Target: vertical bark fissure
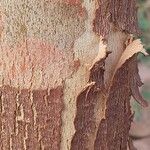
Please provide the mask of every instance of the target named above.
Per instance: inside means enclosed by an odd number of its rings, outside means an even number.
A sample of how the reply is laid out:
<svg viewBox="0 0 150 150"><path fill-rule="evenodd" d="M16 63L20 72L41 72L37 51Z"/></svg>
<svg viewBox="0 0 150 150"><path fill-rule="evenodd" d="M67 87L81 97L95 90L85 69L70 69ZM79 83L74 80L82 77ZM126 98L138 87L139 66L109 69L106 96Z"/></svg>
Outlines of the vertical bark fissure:
<svg viewBox="0 0 150 150"><path fill-rule="evenodd" d="M17 90L9 87L10 86L5 86L1 88L2 98L1 97L2 102L3 110L1 113L2 128L1 133L1 141L2 147L6 149L6 150L8 149L12 149L13 137L15 129L14 131L14 124L15 122L14 117L15 119L16 104Z"/></svg>

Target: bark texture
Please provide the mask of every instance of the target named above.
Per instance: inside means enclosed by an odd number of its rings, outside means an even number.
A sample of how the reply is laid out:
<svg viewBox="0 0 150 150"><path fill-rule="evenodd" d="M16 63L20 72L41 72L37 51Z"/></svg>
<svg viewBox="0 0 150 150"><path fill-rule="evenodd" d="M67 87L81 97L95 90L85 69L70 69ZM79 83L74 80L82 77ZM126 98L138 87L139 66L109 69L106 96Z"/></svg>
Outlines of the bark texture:
<svg viewBox="0 0 150 150"><path fill-rule="evenodd" d="M36 150L40 149L45 150L65 150L70 149L71 141L75 131L74 126L74 121L76 110L76 98L78 94L86 84L89 72L88 71L90 65L97 54L98 50L99 39L92 30L92 26L94 18L94 14L96 6L95 1L86 1L82 3L80 0L55 0L51 1L43 0L26 0L10 1L5 0L1 1L0 14L0 45L0 94L1 92L0 105L1 110L0 113L0 150L14 150L18 149L23 150Z"/></svg>
<svg viewBox="0 0 150 150"><path fill-rule="evenodd" d="M114 24L116 26L114 27L121 31L125 31L132 34L139 34L139 31L137 21L137 4L136 0L125 0L127 1L119 0L98 0L99 6L97 10L96 11L96 17L94 21L94 31L100 35L106 36L107 35L108 35L113 27Z"/></svg>
<svg viewBox="0 0 150 150"><path fill-rule="evenodd" d="M0 149L3 150L98 150L126 150L129 141L128 137L130 126L133 116L130 107L130 98L132 94L140 104L146 105L137 88L142 85L139 77L136 58L138 52L143 52L140 41L133 41L129 33L139 33L137 28L136 7L135 0L129 0L125 2L124 0L86 0L82 1L78 0L55 0L51 1L47 0L17 0L17 2L13 0L2 0L0 10L0 72ZM124 51L129 51L129 55L123 54ZM136 46L140 50L135 50Z"/></svg>
<svg viewBox="0 0 150 150"><path fill-rule="evenodd" d="M20 90L13 88L9 86L4 86L0 88L1 96L1 141L0 145L2 150L4 149L8 150L12 149L14 150L21 149L19 150L28 149L32 150L37 149L60 149L60 143L61 135L60 137L61 121L61 116L63 105L63 98L62 100L63 94L62 87L58 87L55 89L51 89L50 91L46 90L38 90L30 91L26 89Z"/></svg>
<svg viewBox="0 0 150 150"><path fill-rule="evenodd" d="M106 0L99 0L99 6L96 12L96 17L94 21L94 31L99 35L104 35L107 45L107 53L113 52L107 58L99 59L93 66L90 73L89 79L89 83L88 87L83 90L79 95L77 99L77 114L75 120L75 126L76 132L72 141L72 150L78 149L111 150L126 150L131 147L129 143L129 132L133 116L130 106L130 99L132 95L140 104L146 106L147 104L140 95L138 87L142 85L140 78L139 78L137 65L136 54L127 54L131 56L126 58L125 62L118 68L117 68L119 60L121 56L125 50L129 41L130 34L139 33L137 26L137 22L136 13L137 15L136 3L134 0L130 1Z"/></svg>

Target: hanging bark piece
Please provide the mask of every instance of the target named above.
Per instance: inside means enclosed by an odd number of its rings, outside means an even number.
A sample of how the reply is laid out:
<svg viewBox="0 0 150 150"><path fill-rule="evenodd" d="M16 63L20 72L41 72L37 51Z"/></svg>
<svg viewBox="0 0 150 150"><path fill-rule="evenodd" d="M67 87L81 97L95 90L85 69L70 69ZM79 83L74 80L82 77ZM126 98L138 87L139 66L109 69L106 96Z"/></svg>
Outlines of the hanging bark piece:
<svg viewBox="0 0 150 150"><path fill-rule="evenodd" d="M128 139L130 126L132 121L130 118L131 114L132 114L130 108L130 99L132 94L140 104L144 106L147 106L147 102L143 99L139 93L138 85L139 86L143 85L142 84L140 78L138 74L137 61L137 53L142 52L144 52L143 47L139 40L135 40L128 45L124 51L118 62L114 71L112 74L112 78L108 88L107 87L106 114L105 119L102 119L97 133L97 137L95 141L95 150L105 150L109 149L122 150L126 150L127 148ZM134 89L136 89L138 92L135 93Z"/></svg>
<svg viewBox="0 0 150 150"><path fill-rule="evenodd" d="M104 94L103 94L105 89L104 84L104 61L106 58L106 56L95 63L90 70L90 72L89 85L78 95L77 100L77 112L76 117L74 123L76 131L74 136L72 140L71 146L71 150L86 150L84 149L92 150L94 145L94 141L98 127L99 122L99 118L102 114L101 115L102 111L99 106L104 105L104 102L99 99L101 96L101 99L104 99Z"/></svg>
<svg viewBox="0 0 150 150"><path fill-rule="evenodd" d="M133 77L137 76L137 68L135 69L136 64L137 66L136 56L133 56L125 62L120 69L117 70L112 82L112 84L109 91L109 95L107 99L106 106L106 118L102 120L99 126L99 129L97 133L97 137L95 143L95 150L107 150L109 146L109 149L122 150L126 150L127 148L130 125L132 121L130 118L132 114L130 108L130 96L134 94L131 89L131 85L134 80L135 83L135 78ZM147 104L146 102L142 100L142 104Z"/></svg>
<svg viewBox="0 0 150 150"><path fill-rule="evenodd" d="M72 141L72 150L77 149L82 150L86 149L91 150L91 149L100 150L107 150L108 148L113 149L120 150L118 149L124 150L127 148L128 138L130 126L132 121L130 117L132 114L130 108L130 99L132 95L140 99L136 100L146 107L147 102L142 99L131 89L135 88L137 89L142 84L138 74L137 62L136 57L139 52L145 53L142 45L139 39L134 41L131 40L126 46L127 46L120 57L120 58L116 64L115 68L111 74L111 79L108 85L109 86L105 86L104 81L105 71L104 73L105 67L105 62L107 62L106 58L110 52L107 52L107 56L103 58L99 57L96 58L92 67L90 70L89 83L85 89L81 92L77 98L77 112L74 124L75 124L76 133L75 134ZM101 50L102 55L106 49L105 45ZM98 114L94 111L97 107L100 110ZM124 41L127 38L123 38ZM100 123L98 128L98 122ZM97 135L95 134L97 131Z"/></svg>
<svg viewBox="0 0 150 150"><path fill-rule="evenodd" d="M141 81L138 74L137 62L135 54L140 52L144 52L143 47L139 40L132 41L130 37L129 39L131 40L127 45L126 50L124 48L122 52L122 48L126 43L122 37L122 41L117 39L116 32L120 31L122 36L125 37L124 33L138 34L139 32L137 25L137 17L136 1L134 0L122 1L124 0L99 0L99 7L96 12L96 16L94 22L94 26L93 30L99 35L103 35L108 43L107 47L111 50L111 48L114 48L112 52L114 60L121 52L120 58L117 63L115 69L113 68L110 74L111 78L110 82L107 80L108 84L106 100L106 118L101 120L97 134L97 137L95 141L94 150L106 150L110 149L121 150L126 150L127 148L128 138L131 122L130 118L131 114L130 105L130 98L132 94L140 104L147 107L147 102L145 102L139 93L138 87L142 85ZM108 73L108 68L107 63L110 67L114 65L110 61L106 61L106 70ZM121 41L123 46L118 47ZM114 36L114 42L112 39ZM113 44L111 44L111 40Z"/></svg>
<svg viewBox="0 0 150 150"><path fill-rule="evenodd" d="M130 86L133 98L141 105L144 107L147 107L148 106L148 102L144 100L140 93L139 88L140 87L144 84L142 83L140 77L138 73L137 57L137 54L136 54L134 55L129 67L129 72L130 78L129 76L130 82Z"/></svg>

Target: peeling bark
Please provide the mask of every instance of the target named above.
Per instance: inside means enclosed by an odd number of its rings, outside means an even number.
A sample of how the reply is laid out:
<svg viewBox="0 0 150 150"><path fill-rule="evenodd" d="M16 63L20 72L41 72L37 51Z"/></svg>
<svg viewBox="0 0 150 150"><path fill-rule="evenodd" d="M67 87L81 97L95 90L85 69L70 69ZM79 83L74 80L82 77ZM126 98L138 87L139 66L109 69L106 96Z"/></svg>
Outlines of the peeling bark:
<svg viewBox="0 0 150 150"><path fill-rule="evenodd" d="M103 77L104 71L104 62L105 58L95 63L93 67L91 68L90 72L89 85L78 95L77 100L77 110L76 117L74 122L76 131L71 144L71 150L86 149L93 149L94 145L94 140L96 136L98 126L101 114L103 111L100 106L104 106L104 102L99 100L100 98L103 99L104 99L103 90L104 92L104 81Z"/></svg>
<svg viewBox="0 0 150 150"><path fill-rule="evenodd" d="M130 117L132 114L130 108L130 100L131 92L129 82L130 82L129 77L129 73L128 68L130 64L130 60L129 62L125 63L116 73L115 77L114 77L112 85L110 88L109 95L106 104L106 112L105 119L101 120L100 124L99 125L99 129L97 133L97 137L95 143L95 150L115 149L118 150L126 150L127 148L127 144L129 133L130 126L132 119L131 121ZM105 138L104 139L103 134L105 134Z"/></svg>
<svg viewBox="0 0 150 150"><path fill-rule="evenodd" d="M3 150L60 150L122 150L126 150L128 145L132 147L131 142L128 137L130 127L133 117L130 107L130 97L133 96L141 105L146 106L147 104L140 95L138 88L142 83L138 74L137 62L136 57L139 52L144 53L143 47L140 40L134 40L129 33L138 34L135 0L100 0L86 0L82 1L78 0L56 0L50 1L40 0L25 0L27 1L18 0L16 4L12 1L3 0L1 4L0 17L0 80L0 149Z"/></svg>
<svg viewBox="0 0 150 150"><path fill-rule="evenodd" d="M139 88L142 84L138 74L137 62L136 57L137 57L137 53L141 52L145 53L138 40L133 41L132 45L129 43L133 40L129 33L138 33L136 16L136 12L135 1L131 1L127 3L122 1L111 1L99 1L99 7L96 12L96 17L94 21L94 31L99 34L104 36L107 43L107 52L111 52L111 53L106 60L100 59L93 66L93 67L97 65L97 63L103 61L103 72L100 72L102 68L99 68L99 71L90 72L89 79L91 81L91 77L95 77L99 76L101 80L99 83L99 78L88 84L86 88L81 92L77 98L77 112L75 120L75 127L76 131L74 137L72 141L72 150L78 149L79 150L85 149L92 150L90 149L99 150L114 150L126 150L128 146L129 142L128 140L129 136L129 132L132 120L132 112L130 106L130 99L132 95L137 101L139 103L144 106L147 106L147 102L143 99L139 92ZM94 89L97 85L99 90L96 94ZM98 106L100 114L99 114L94 111ZM101 67L100 63L98 66ZM92 121L89 119L93 118ZM129 148L131 149L131 144Z"/></svg>

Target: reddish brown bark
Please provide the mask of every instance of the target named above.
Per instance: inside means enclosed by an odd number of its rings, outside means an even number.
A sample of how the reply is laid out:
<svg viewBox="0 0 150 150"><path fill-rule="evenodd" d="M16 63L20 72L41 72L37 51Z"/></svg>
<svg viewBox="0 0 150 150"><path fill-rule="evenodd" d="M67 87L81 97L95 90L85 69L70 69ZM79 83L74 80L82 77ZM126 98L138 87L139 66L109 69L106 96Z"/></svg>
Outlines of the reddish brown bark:
<svg viewBox="0 0 150 150"><path fill-rule="evenodd" d="M127 150L130 125L133 117L130 107L130 98L132 94L141 105L147 105L138 92L138 87L142 85L138 73L137 63L135 55L128 59L115 73L107 86L105 76L107 73L107 65L115 62L108 61L110 57L114 53L118 55L124 51L127 45L125 44L128 39L129 33L139 33L137 26L136 9L136 5L135 0L99 0L94 20L92 20L95 7L91 1L84 1L84 5L80 0L72 0L36 1L20 2L16 5L10 1L7 6L7 1L5 0L2 5L9 10L4 18L4 34L1 51L2 56L1 61L3 75L1 81L2 86L0 90L0 149L5 150L60 150L58 149L67 150ZM91 63L97 54L97 48L95 47L97 40L97 34L103 36L105 41L107 46L107 56L102 57L93 64ZM89 79L87 82L87 75L90 71ZM81 92L79 89L86 86ZM6 87L6 83L11 84ZM90 70L88 66L92 66ZM86 6L83 9L82 5ZM111 50L112 54L109 54ZM73 120L75 116L74 124Z"/></svg>
<svg viewBox="0 0 150 150"><path fill-rule="evenodd" d="M141 81L138 74L137 61L136 59L137 55L135 54L124 63L122 67L117 70L114 75L114 77L112 72L112 78L109 83L109 85L104 85L104 77L107 70L105 72L105 63L107 62L107 58L96 62L90 72L89 86L82 91L79 95L77 99L77 112L76 116L75 121L76 132L72 141L72 150L83 150L87 149L102 150L127 150L129 138L129 132L133 116L130 105L130 99L132 95L141 105L146 106L147 104L143 99L139 92L138 87L142 85ZM104 36L107 43L107 50L115 49L113 47L119 48L125 50L127 37L130 33L134 34L134 33L138 34L139 32L137 25L137 13L136 4L135 0L130 1L110 0L99 0L99 7L96 12L96 17L94 21L94 31L98 34ZM101 106L105 114L103 117L99 118L100 120L99 126L97 131L97 125L95 119L95 109L97 105L106 102L105 106ZM116 34L119 31L122 38L123 36L122 41L117 41ZM92 148L91 144L94 140L94 148ZM90 83L94 81L94 85L90 84ZM121 46L118 42L122 42ZM95 138L95 132L97 133Z"/></svg>
<svg viewBox="0 0 150 150"><path fill-rule="evenodd" d="M94 64L95 65L91 68L90 73L89 83L93 83L85 88L78 96L77 99L77 112L76 117L74 122L75 126L76 132L72 140L71 146L71 150L77 150L92 149L93 147L92 143L94 139L96 131L97 131L97 125L95 113L97 105L100 105L104 102L100 102L100 95L102 95L104 91L104 64L105 66L104 61L106 59L102 59Z"/></svg>
<svg viewBox="0 0 150 150"><path fill-rule="evenodd" d="M1 110L1 133L2 133L0 138L1 142L0 145L1 145L0 149L10 150L11 149L15 150L18 149L22 150L25 149L31 150L36 149L36 150L44 148L46 150L52 149L53 150L60 150L60 142L61 120L61 114L63 107L63 92L60 86L55 89L51 89L48 95L48 90L34 90L36 91L23 90L19 91L18 89L12 88L8 86L4 86L0 88L1 96L1 102L0 106Z"/></svg>
<svg viewBox="0 0 150 150"><path fill-rule="evenodd" d="M96 11L96 16L94 22L94 30L97 34L105 36L109 34L114 24L118 30L127 32L133 34L139 34L139 31L137 21L137 5L136 0L98 0L99 6L99 7Z"/></svg>

